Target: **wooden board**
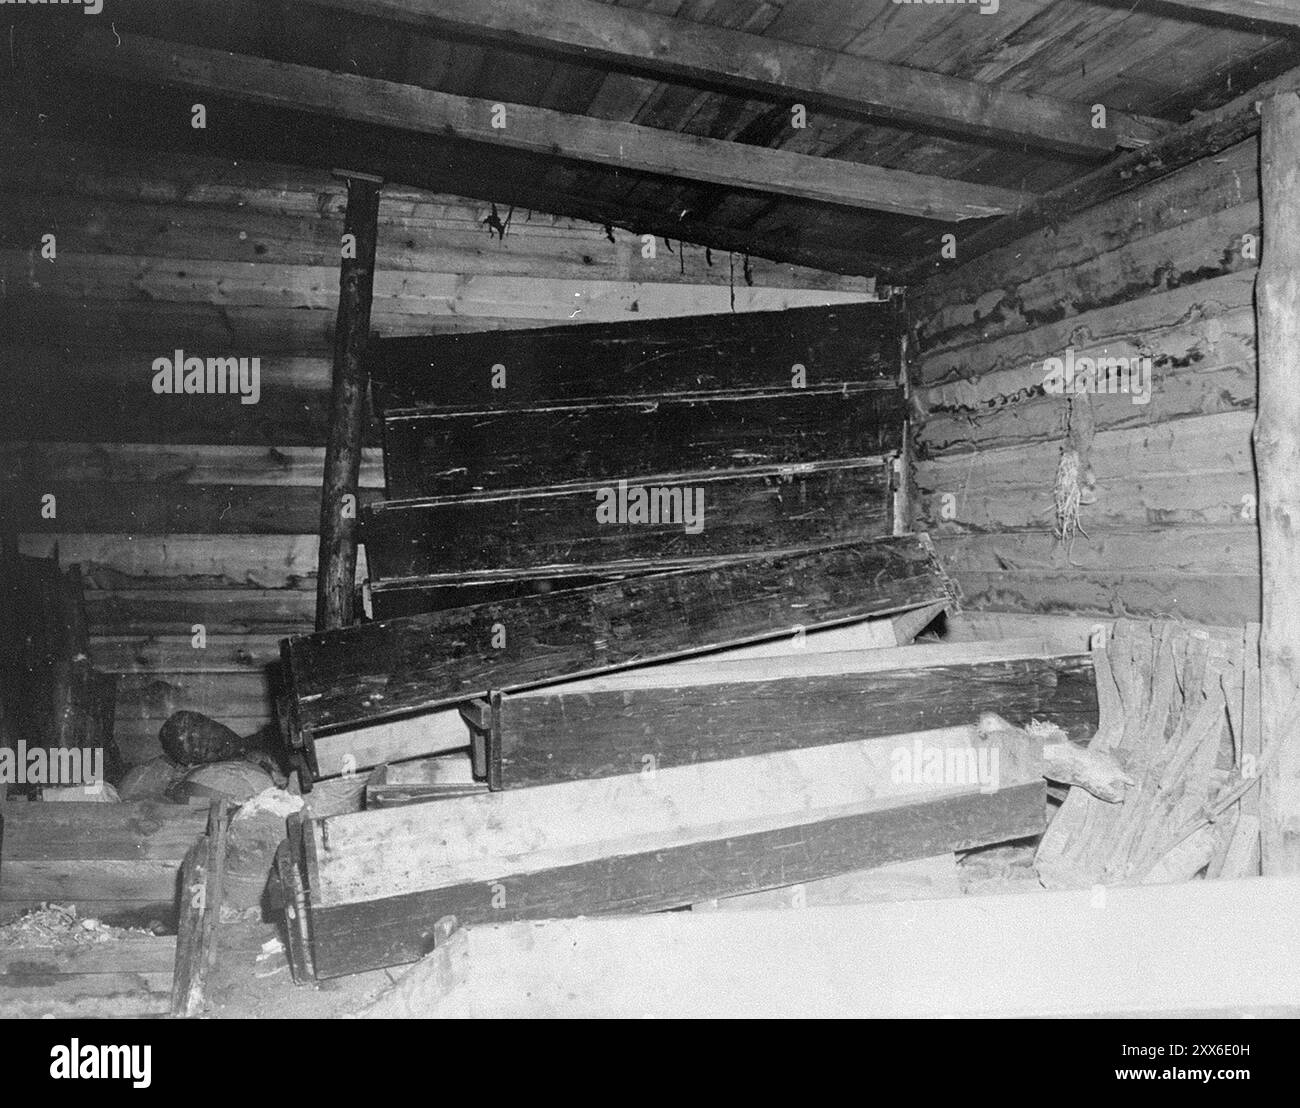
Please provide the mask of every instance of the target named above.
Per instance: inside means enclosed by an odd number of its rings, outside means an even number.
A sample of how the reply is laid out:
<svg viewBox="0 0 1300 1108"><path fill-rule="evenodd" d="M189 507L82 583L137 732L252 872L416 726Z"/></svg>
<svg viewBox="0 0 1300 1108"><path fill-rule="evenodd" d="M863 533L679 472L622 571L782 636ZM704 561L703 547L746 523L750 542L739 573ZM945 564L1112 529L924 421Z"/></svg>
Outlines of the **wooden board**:
<svg viewBox="0 0 1300 1108"><path fill-rule="evenodd" d="M909 858L1037 833L1043 824L1045 799L1040 757L1029 744L999 750L1000 780L992 792L971 786L903 783L891 770L897 750L910 751L917 740L926 748L972 753L979 742L971 728L955 728L604 779L468 797L309 822L305 831L314 965L321 978L414 960L432 947L436 920L451 915L463 924L608 912L650 911L822 877Z"/></svg>
<svg viewBox="0 0 1300 1108"><path fill-rule="evenodd" d="M647 321L485 333L382 339L368 351L377 407L382 411L419 406L495 408L590 398L789 386L797 364L804 366L808 385L898 380L898 315L889 303L789 309L783 312L690 316L669 322ZM504 381L494 371L495 365L504 368Z"/></svg>
<svg viewBox="0 0 1300 1108"><path fill-rule="evenodd" d="M21 250L32 248L25 227L47 227L76 253L190 261L197 259L276 266L337 267L341 224L339 181L326 174L239 159L238 163L188 152L182 166L179 153L136 149L117 155L110 149L60 143L46 145L32 161L42 165L5 170L0 180L0 203L11 217L0 230L0 246ZM731 289L731 270L722 251L715 257L688 243L685 259L676 247L643 258L641 237L620 228L610 234L598 223L525 214L510 222L506 238L495 238L483 224L489 203L385 184L380 212L377 260L382 274L423 272L443 283L447 277L534 277L539 293L548 281L577 282L636 295L638 312L670 310L677 296L661 296L656 285L680 285L710 301L715 293L700 286ZM874 280L751 258L746 286L736 290L738 306L774 306L754 289L814 289L874 296ZM481 284L464 285L471 297L450 292L445 303L459 308L480 297ZM178 196L181 178L189 185L184 197Z"/></svg>
<svg viewBox="0 0 1300 1108"><path fill-rule="evenodd" d="M391 762L430 758L444 751L464 751L472 745L479 762L475 774L485 781L487 776L486 744L482 735L488 725L480 720L476 730L467 724L463 711L452 708L314 737L313 743L319 776L326 778ZM819 630L799 630L786 637L711 652L706 656L709 664L846 651L878 650L910 643L915 634L939 616L944 604L910 610L892 618L862 620ZM644 672L664 672L694 666L693 658L645 667Z"/></svg>
<svg viewBox="0 0 1300 1108"><path fill-rule="evenodd" d="M76 904L81 915L143 925L152 920L175 921L178 876L184 856L206 827L207 805L173 805L142 802L107 804L87 802L0 803L4 821L4 839L0 856L0 912L44 901Z"/></svg>
<svg viewBox="0 0 1300 1108"><path fill-rule="evenodd" d="M1082 655L1047 657L1026 643L907 647L851 653L827 653L763 660L688 662L627 672L510 695L494 694L492 728L487 740L488 780L494 790L659 770L717 760L880 737L915 730L974 724L982 711L994 711L1020 726L1035 718L1056 723L1076 738L1090 739L1097 725L1096 695L1090 659Z"/></svg>
<svg viewBox="0 0 1300 1108"><path fill-rule="evenodd" d="M5 489L14 524L24 532L49 533L130 533L136 535L200 534L295 535L310 533L319 526L319 490L307 487L177 484L166 483L130 484L117 481L60 481L43 474L32 474ZM357 496L359 509L378 500L376 490L361 490ZM45 514L52 494L57 515L51 520Z"/></svg>
<svg viewBox="0 0 1300 1108"><path fill-rule="evenodd" d="M598 487L511 492L375 504L364 513L362 535L372 581L408 577L470 576L478 580L497 573L516 580L518 571L554 567L598 566L606 572L665 569L699 558L719 557L888 535L892 530L889 468L876 458L845 462L811 463L788 469L772 467L675 479L663 486L678 510L659 513L658 522L605 522L596 515L601 503L618 503L618 491L601 495Z"/></svg>
<svg viewBox="0 0 1300 1108"><path fill-rule="evenodd" d="M199 1015L207 1001L206 987L217 960L217 937L223 898L229 825L229 810L225 799L216 799L211 802L206 834L188 853L182 867L178 932L171 997L170 1014L178 1018L190 1018Z"/></svg>
<svg viewBox="0 0 1300 1108"><path fill-rule="evenodd" d="M771 890L706 901L692 906L693 912L795 910L811 907L900 901L940 899L962 896L956 855L946 853L924 859L910 860Z"/></svg>
<svg viewBox="0 0 1300 1108"><path fill-rule="evenodd" d="M118 635L193 635L196 623L205 627L210 634L238 634L250 632L266 635L296 634L311 629L315 589L304 589L297 580L292 587L282 588L231 587L115 588L87 591L87 608L90 625L99 631L111 628Z"/></svg>
<svg viewBox="0 0 1300 1108"><path fill-rule="evenodd" d="M41 475L47 480L68 483L116 482L150 486L159 485L173 491L177 485L230 486L239 485L318 488L324 463L324 452L322 447L266 446L230 446L191 444L169 446L159 443L80 443L21 441L0 444L0 474L13 479L24 473ZM382 489L383 481L381 451L377 447L365 450L358 481L363 489ZM328 372L323 362L318 362L319 372Z"/></svg>
<svg viewBox="0 0 1300 1108"><path fill-rule="evenodd" d="M935 275L918 288L909 289L908 306L916 322L919 349L926 352L975 340L981 323L1000 327L1004 320L1031 327L1034 323L1018 306L1018 290L1031 291L1033 277L1050 274L1049 287L1059 287L1057 275L1102 259L1115 251L1136 248L1144 239L1195 223L1210 214L1228 210L1259 194L1259 140L1253 137L1226 150L1217 157L1196 162L1143 187L1140 204L1123 194L1058 223ZM1100 306L1099 299L1132 294L1113 286L1108 290L1097 286L1093 297L1064 299L1061 306L1073 315ZM1175 267L1180 274L1194 268L1181 259ZM1150 260L1161 261L1153 249Z"/></svg>
<svg viewBox="0 0 1300 1108"><path fill-rule="evenodd" d="M389 762L466 749L470 746L471 734L458 710L451 708L357 727L327 735L315 736L312 745L315 761L315 777L326 778L354 773Z"/></svg>
<svg viewBox="0 0 1300 1108"><path fill-rule="evenodd" d="M1251 437L1253 413L1238 412L1178 420L1130 430L1098 432L1092 442L1090 465L1094 479L1092 500L1080 508L1081 522L1089 533L1140 527L1162 528L1203 525L1251 525L1256 511ZM1061 453L1061 443L1051 442L948 455L916 465L916 511L929 533L1039 529L1053 521L1053 481Z"/></svg>
<svg viewBox="0 0 1300 1108"><path fill-rule="evenodd" d="M433 757L378 767L367 781L365 788L365 806L367 810L403 806L480 793L488 788L487 783L474 780L471 759L467 753L462 752L438 757Z"/></svg>
<svg viewBox="0 0 1300 1108"><path fill-rule="evenodd" d="M1290 877L1107 890L1101 907L1091 891L964 897L931 901L827 907L811 911L696 913L488 925L464 929L378 1001L367 1014L373 1017L666 1018L922 1018L1243 1015L1293 1014L1300 1005L1300 984L1288 946L1278 941L1300 913L1300 881ZM938 956L957 946L962 957Z"/></svg>
<svg viewBox="0 0 1300 1108"><path fill-rule="evenodd" d="M1269 96L1300 87L1300 73L1293 69L1252 89L1220 106L1201 113L1149 145L1110 162L1038 198L1012 216L989 224L964 241L964 257L969 260L1004 246L1040 228L1061 224L1088 208L1141 187L1258 136L1260 129L1259 102ZM932 240L934 249L923 253L905 283L918 284L936 271L939 253L937 233Z"/></svg>
<svg viewBox="0 0 1300 1108"><path fill-rule="evenodd" d="M659 574L556 595L375 623L285 641L283 656L294 702L289 731L301 740L311 732L341 728L464 701L500 689L790 633L793 629L893 613L947 600L947 586L924 539L910 536L832 547L815 554L766 556L720 569Z"/></svg>
<svg viewBox="0 0 1300 1108"><path fill-rule="evenodd" d="M492 127L493 102L379 79L130 35L117 40L106 31L88 30L71 49L69 60L78 68L103 75L187 87L273 107L296 109L325 117L491 144L604 165L871 209L953 221L1013 212L1030 200L1027 193L875 166L798 154L515 103L510 104L510 127Z"/></svg>
<svg viewBox="0 0 1300 1108"><path fill-rule="evenodd" d="M431 11L417 0L326 0L326 6L352 13L409 23L433 32L445 29L502 39L505 44L556 52L571 60L650 73L661 79L727 87L735 94L751 94L780 103L814 103L839 112L879 117L926 130L954 131L1019 146L1043 146L1079 155L1103 156L1119 145L1150 141L1165 129L1160 121L1114 111L1108 127L1098 129L1085 105L1038 93L1028 95L991 83L971 81L805 44L725 26L643 10L598 5L585 0L533 0L515 3L503 10L487 0L453 0ZM1274 9L1279 20L1288 18L1269 0L1252 0L1249 7ZM1222 9L1226 0L1211 0Z"/></svg>
<svg viewBox="0 0 1300 1108"><path fill-rule="evenodd" d="M477 490L548 486L567 482L633 480L653 475L681 475L762 465L783 465L884 454L901 446L904 410L901 389L843 385L670 396L494 411L389 410L383 425L388 498L393 499L463 493Z"/></svg>

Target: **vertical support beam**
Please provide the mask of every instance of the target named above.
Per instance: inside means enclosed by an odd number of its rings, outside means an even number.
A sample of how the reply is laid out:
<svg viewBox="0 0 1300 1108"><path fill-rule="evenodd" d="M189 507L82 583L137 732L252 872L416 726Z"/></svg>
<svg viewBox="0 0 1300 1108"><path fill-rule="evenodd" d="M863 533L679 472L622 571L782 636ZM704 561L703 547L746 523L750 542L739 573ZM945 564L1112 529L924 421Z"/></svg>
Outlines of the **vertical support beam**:
<svg viewBox="0 0 1300 1108"><path fill-rule="evenodd" d="M353 620L358 516L358 480L363 438L366 379L363 357L370 324L381 179L365 174L335 171L347 181L348 196L342 250L339 303L335 332L332 393L329 431L324 466L317 589L316 631L348 626Z"/></svg>
<svg viewBox="0 0 1300 1108"><path fill-rule="evenodd" d="M1261 796L1263 873L1300 873L1300 735L1296 727L1300 688L1300 95L1288 91L1263 103L1261 182L1263 197L1263 264L1257 280L1257 318L1259 341L1258 415L1254 433L1263 575L1260 711L1264 750L1268 751Z"/></svg>

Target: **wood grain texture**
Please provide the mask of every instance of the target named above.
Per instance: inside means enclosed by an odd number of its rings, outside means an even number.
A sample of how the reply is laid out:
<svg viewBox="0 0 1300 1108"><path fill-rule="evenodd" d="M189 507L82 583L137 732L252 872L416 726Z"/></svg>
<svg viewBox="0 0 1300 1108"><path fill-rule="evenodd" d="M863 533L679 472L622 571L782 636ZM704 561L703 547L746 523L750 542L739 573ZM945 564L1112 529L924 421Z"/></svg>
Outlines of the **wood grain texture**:
<svg viewBox="0 0 1300 1108"><path fill-rule="evenodd" d="M263 486L283 488L318 488L323 465L323 447L269 446L265 447L188 444L129 443L16 442L0 444L0 470L7 479L42 477L46 481L74 484L110 483L150 487L159 486L175 495L177 485L192 484L207 487ZM383 488L382 459L378 446L364 452L359 485L365 490L375 490Z"/></svg>
<svg viewBox="0 0 1300 1108"><path fill-rule="evenodd" d="M463 574L515 576L515 571L549 566L666 569L695 558L726 556L887 535L892 529L889 470L880 461L811 463L788 469L773 467L668 480L680 507L703 515L688 528L683 512L663 514L658 522L603 522L597 518L599 487L485 494L425 500L390 501L374 505L362 516L362 536L372 580Z"/></svg>
<svg viewBox="0 0 1300 1108"><path fill-rule="evenodd" d="M1267 97L1300 88L1300 71L1293 70L1255 87L1221 106L1202 113L1153 142L1041 196L1013 216L994 222L963 241L963 257L971 260L1042 228L1065 223L1086 209L1149 184L1197 162L1215 155L1259 136L1260 118L1256 105ZM940 270L939 235L931 238L932 249L923 253L910 272L910 283L919 284Z"/></svg>
<svg viewBox="0 0 1300 1108"><path fill-rule="evenodd" d="M107 804L88 802L0 803L4 826L3 854L0 858L0 916L41 902L76 903L81 915L144 926L151 921L175 922L177 886L182 860L206 827L207 805L171 805L146 802Z"/></svg>
<svg viewBox="0 0 1300 1108"><path fill-rule="evenodd" d="M668 769L658 772L467 797L311 822L305 833L316 970L322 976L418 957L436 919L449 914L465 922L655 909L815 878L909 857L930 856L936 838L955 844L1043 825L1041 758L1028 748L1001 749L999 788L982 793L977 785L904 783L890 770L900 745L910 751L914 738L937 749L972 752L980 742L970 727L950 729ZM427 831L431 820L440 828L436 849ZM357 941L363 926L372 937L364 946Z"/></svg>
<svg viewBox="0 0 1300 1108"><path fill-rule="evenodd" d="M423 406L491 408L604 397L790 386L795 365L805 366L808 385L897 380L898 314L889 303L793 308L783 312L689 316L669 322L646 321L483 333L379 340L369 354L379 410ZM493 373L497 365L504 368L504 379Z"/></svg>
<svg viewBox="0 0 1300 1108"><path fill-rule="evenodd" d="M107 32L88 31L70 52L74 65L90 73L194 88L251 102L425 134L440 134L584 161L791 196L944 220L977 218L1016 210L1028 197L1013 189L951 181L916 173L772 150L511 103L507 128L492 127L493 102L360 76L132 36L118 42Z"/></svg>
<svg viewBox="0 0 1300 1108"><path fill-rule="evenodd" d="M787 663L765 679L737 680L737 663L712 662L708 683L678 684L666 673L655 686L620 687L618 679L581 683L571 691L566 685L497 699L494 730L489 741L489 783L501 789L643 772L788 749L882 737L912 728L929 729L967 724L989 709L1015 721L1050 720L1079 738L1090 738L1096 726L1095 692L1089 660L1080 656L943 663L927 648L911 648L928 656L911 667L903 656L896 659L897 668L856 667L873 659L846 654L826 654L818 673Z"/></svg>
<svg viewBox="0 0 1300 1108"><path fill-rule="evenodd" d="M1296 438L1300 414L1300 356L1300 315L1295 307L1300 296L1300 220L1293 199L1300 182L1300 95L1288 93L1270 99L1263 105L1262 174L1267 250L1257 289L1260 367L1258 420L1253 434L1257 460L1263 595L1260 647L1260 718L1263 740L1270 753L1261 791L1262 866L1265 874L1300 874L1300 746L1295 733L1297 685L1300 680L1300 628L1297 624L1300 583L1300 534L1295 517L1300 508L1300 439Z"/></svg>
<svg viewBox="0 0 1300 1108"><path fill-rule="evenodd" d="M329 729L470 699L492 688L504 688L788 632L796 625L807 626L891 613L948 598L928 547L914 536L833 547L816 554L767 556L722 569L661 574L544 597L376 623L285 642L284 658L296 703L295 732Z"/></svg>
<svg viewBox="0 0 1300 1108"><path fill-rule="evenodd" d="M1218 213L1252 203L1258 222L1259 141L1254 136L1209 159L1198 161L1145 185L1137 196L1122 195L1087 208L1069 219L1032 232L1007 245L972 258L956 265L932 276L923 285L909 290L909 311L921 350L961 343L968 334L986 322L996 326L1006 318L1019 318L1011 290L1026 288L1033 277L1090 266L1117 251L1135 247L1147 237L1169 233Z"/></svg>
<svg viewBox="0 0 1300 1108"><path fill-rule="evenodd" d="M217 485L160 482L139 484L110 481L61 481L34 474L6 488L4 497L19 530L34 533L124 533L136 535L300 535L314 532L319 525L320 503L319 488L249 484ZM379 500L376 490L360 490L357 495L359 510ZM44 518L45 496L54 495L57 514L54 519Z"/></svg>
<svg viewBox="0 0 1300 1108"><path fill-rule="evenodd" d="M326 0L326 7L427 27L502 38L506 43L557 51L588 63L597 61L651 71L658 76L717 84L785 102L809 102L853 113L863 113L929 130L954 131L1005 142L1030 144L1095 157L1133 141L1148 141L1165 129L1161 122L1117 111L1106 129L1095 129L1087 106L1046 95L1021 93L993 85L905 67L651 11L612 8L581 0L534 0L502 10L486 0L454 0L433 11L413 0Z"/></svg>
<svg viewBox="0 0 1300 1108"><path fill-rule="evenodd" d="M536 919L663 910L721 895L738 895L920 856L1033 835L1041 828L1044 791L1042 784L1016 786L987 796L969 795L706 842L521 875L504 875L500 880L341 906L312 906L311 917L316 972L322 978L415 961L433 949L432 921L450 915L466 923L504 923L511 919ZM506 891L503 906L493 907L494 885Z"/></svg>
<svg viewBox="0 0 1300 1108"><path fill-rule="evenodd" d="M384 439L388 497L394 499L464 493L480 489L533 487L573 482L628 479L853 458L886 453L901 445L903 410L901 390L846 385L732 393L711 393L488 412L389 411L385 418Z"/></svg>
<svg viewBox="0 0 1300 1108"><path fill-rule="evenodd" d="M1091 457L1095 499L1081 508L1081 521L1089 533L1145 526L1251 525L1254 515L1254 471L1250 437L1253 418L1248 411L1171 421L1134 429L1099 432L1094 439ZM917 516L932 535L960 531L994 531L1044 528L1054 516L1052 489L1061 448L1053 442L945 455L916 465Z"/></svg>

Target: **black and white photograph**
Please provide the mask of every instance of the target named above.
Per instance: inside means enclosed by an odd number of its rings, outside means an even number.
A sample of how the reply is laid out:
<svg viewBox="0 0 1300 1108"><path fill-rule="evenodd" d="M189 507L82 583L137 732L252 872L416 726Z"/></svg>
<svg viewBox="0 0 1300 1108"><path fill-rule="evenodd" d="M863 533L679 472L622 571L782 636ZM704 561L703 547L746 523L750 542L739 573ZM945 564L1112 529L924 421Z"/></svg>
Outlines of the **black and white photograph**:
<svg viewBox="0 0 1300 1108"><path fill-rule="evenodd" d="M1273 1061L1258 1021L1300 1017L1300 0L0 0L0 1019L23 1022L33 1080L97 1079L163 1090L197 1019L269 1059L281 1049L253 1020L322 1020L316 1051L284 1053L315 1081L336 1049L367 1059L365 1020L946 1020L939 1041L1056 1066L1107 1089L1126 1083L1239 1084ZM1018 1050L996 1028L1038 1020ZM1076 1023L1073 1048L1043 1020Z"/></svg>

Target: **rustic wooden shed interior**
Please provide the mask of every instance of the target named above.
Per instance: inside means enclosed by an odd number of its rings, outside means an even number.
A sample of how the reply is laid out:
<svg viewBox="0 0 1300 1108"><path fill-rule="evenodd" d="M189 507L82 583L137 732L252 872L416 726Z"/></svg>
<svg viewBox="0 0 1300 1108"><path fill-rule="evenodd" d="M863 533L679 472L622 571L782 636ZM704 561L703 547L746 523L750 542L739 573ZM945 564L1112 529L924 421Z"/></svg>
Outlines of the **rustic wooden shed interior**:
<svg viewBox="0 0 1300 1108"><path fill-rule="evenodd" d="M1155 711L1165 650L1169 688L1199 688L1205 665L1222 667L1235 771L1274 742L1264 787L1231 798L1233 819L1263 830L1248 847L1219 842L1212 866L1273 875L1300 870L1300 751L1292 738L1300 630L1295 559L1296 252L1300 250L1300 15L1288 0L1028 0L933 4L862 0L106 0L96 16L77 6L0 9L0 458L5 556L79 565L90 661L117 681L111 732L125 767L158 758L162 723L185 709L272 744L307 737L298 768L324 780L409 750L401 719L433 710L463 726L455 682L473 635L446 614L484 603L574 605L605 581L629 583L607 634L564 671L584 675L619 662L618 623L673 606L654 574L756 567L726 603L761 608L785 579L763 568L799 551L811 627L873 615L908 626L840 647L932 650L1031 639L1039 656L1085 657L1116 637L1155 674L1136 711ZM321 977L412 961L435 944L429 932L371 914L361 831L346 894L319 913L315 952ZM650 477L701 484L716 523L699 537L599 539L589 519L593 489ZM596 691L556 706L534 694L478 701L483 731L515 723L523 739L483 755L492 788L555 782L566 752L530 748L526 728L599 702ZM1097 729L1092 670L1055 660L1022 687L1000 670L987 686L1029 718L1053 710L1078 746ZM174 362L179 387L186 357L258 360L257 399L158 387L157 359ZM707 634L695 613L638 640L650 656L763 637L729 608ZM901 685L879 704L883 735L954 726L952 721ZM373 629L386 618L430 619L465 650L431 659ZM1264 925L1289 910L1272 900L1247 911L1213 893L1206 906L1133 903L1134 921L1222 910ZM44 900L21 882L0 851L0 909ZM355 622L351 662L311 632ZM376 694L361 656L407 677ZM143 887L88 897L119 908L155 896ZM550 674L530 655L509 672L518 686ZM568 650L524 619L540 657ZM359 767L349 726L375 728ZM720 915L711 940L745 945ZM358 388L348 437L342 379ZM646 686L607 678L612 701ZM1280 1003L1266 989L1231 1003ZM870 605L843 583L870 580ZM477 919L467 892L453 914Z"/></svg>

